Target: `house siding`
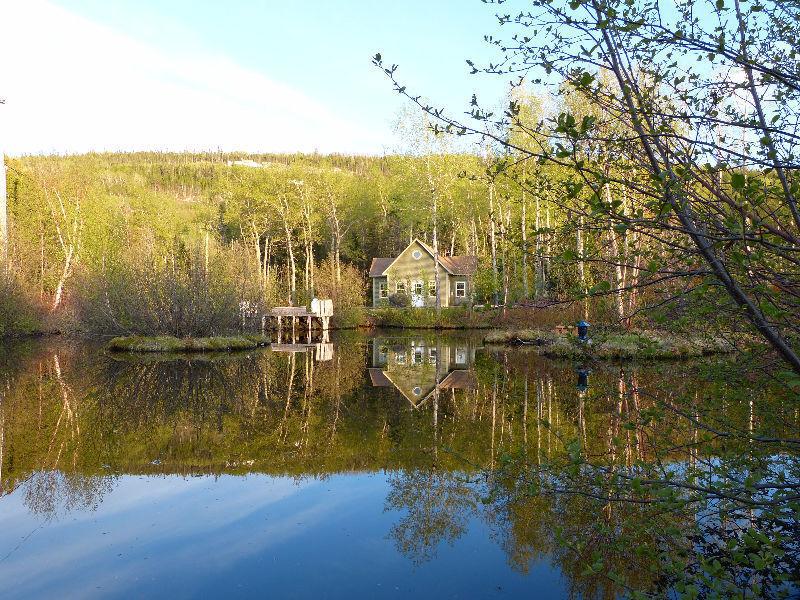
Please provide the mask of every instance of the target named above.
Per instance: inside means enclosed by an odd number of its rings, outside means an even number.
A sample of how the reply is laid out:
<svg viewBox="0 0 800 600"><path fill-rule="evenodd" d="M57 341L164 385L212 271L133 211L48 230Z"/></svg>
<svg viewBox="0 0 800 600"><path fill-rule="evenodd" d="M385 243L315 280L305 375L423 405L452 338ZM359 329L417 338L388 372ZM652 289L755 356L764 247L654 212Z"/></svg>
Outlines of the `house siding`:
<svg viewBox="0 0 800 600"><path fill-rule="evenodd" d="M411 294L414 282L423 281L423 305L431 307L436 305L436 297L429 296L427 292L427 282L435 280L435 262L428 252L416 241L403 251L386 271L390 295L396 293L396 282L405 282L407 293ZM447 273L439 264L438 268L441 288L438 292L442 301L442 306L448 306L447 302L448 298ZM422 255L418 260L413 257L416 250Z"/></svg>
<svg viewBox="0 0 800 600"><path fill-rule="evenodd" d="M436 280L435 263L433 258L423 245L416 241L408 246L384 271L384 276L372 277L372 305L376 307L387 304L379 297L380 282L386 282L389 297L397 294L397 282L405 283L406 293L411 295L413 290L413 284L419 281L423 282L423 293L422 304L426 307L436 307L436 296L430 296L428 292L428 283ZM472 285L469 277L465 275L451 275L442 265L438 265L439 285L438 293L442 307L457 306L469 304L472 296ZM456 282L464 281L467 287L465 298L455 298ZM419 252L419 258L414 258L414 252Z"/></svg>
<svg viewBox="0 0 800 600"><path fill-rule="evenodd" d="M380 283L387 283L387 277L374 277L372 284L372 303L374 307L378 307L382 304L382 300L380 297ZM389 294L391 294L391 290L389 290Z"/></svg>
<svg viewBox="0 0 800 600"><path fill-rule="evenodd" d="M468 276L450 276L449 302L451 306L459 306L469 304L472 293L470 282ZM464 282L466 289L465 297L456 297L456 282Z"/></svg>

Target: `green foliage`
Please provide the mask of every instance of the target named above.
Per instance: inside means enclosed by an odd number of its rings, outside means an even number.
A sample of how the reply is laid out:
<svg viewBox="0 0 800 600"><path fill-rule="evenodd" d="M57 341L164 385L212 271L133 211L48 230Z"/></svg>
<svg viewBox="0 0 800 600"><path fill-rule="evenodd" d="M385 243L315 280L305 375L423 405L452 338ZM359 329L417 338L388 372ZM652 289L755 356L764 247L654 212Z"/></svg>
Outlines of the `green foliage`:
<svg viewBox="0 0 800 600"><path fill-rule="evenodd" d="M139 352L175 353L186 352L220 352L252 349L268 343L269 339L256 336L244 336L228 337L224 336L204 338L179 338L168 336L155 336L151 337L133 336L113 338L107 346L110 351Z"/></svg>
<svg viewBox="0 0 800 600"><path fill-rule="evenodd" d="M82 272L77 285L81 298L77 305L78 320L84 331L94 334L139 333L149 335L168 333L177 336L215 335L241 329L240 302L247 302L254 312L258 312L257 294L247 272L242 269L243 257L239 247L234 245L217 249L209 257L207 270L204 256L198 248L191 250L179 247L170 255L163 257L147 253L147 249L134 248L113 263L106 264L103 272ZM260 323L251 323L252 327L259 327Z"/></svg>
<svg viewBox="0 0 800 600"><path fill-rule="evenodd" d="M27 292L14 275L2 273L0 277L0 338L9 336L28 335L43 331L45 317L44 308Z"/></svg>
<svg viewBox="0 0 800 600"><path fill-rule="evenodd" d="M321 298L328 298L333 300L335 313L363 307L366 301L367 287L364 274L352 264L342 263L337 273L335 262L330 256L321 262L315 273L315 285L314 296Z"/></svg>
<svg viewBox="0 0 800 600"><path fill-rule="evenodd" d="M381 328L438 329L472 329L489 327L491 316L481 315L462 307L442 307L438 315L435 308L428 307L406 308L387 308L376 308L368 310L370 326Z"/></svg>
<svg viewBox="0 0 800 600"><path fill-rule="evenodd" d="M602 359L662 359L695 358L716 354L731 354L735 349L729 340L705 335L676 335L666 331L618 332L600 332L591 336L590 343L581 343L575 333L560 334L548 331L525 329L513 329L493 331L484 338L487 344L531 345L532 352L546 356L565 358Z"/></svg>

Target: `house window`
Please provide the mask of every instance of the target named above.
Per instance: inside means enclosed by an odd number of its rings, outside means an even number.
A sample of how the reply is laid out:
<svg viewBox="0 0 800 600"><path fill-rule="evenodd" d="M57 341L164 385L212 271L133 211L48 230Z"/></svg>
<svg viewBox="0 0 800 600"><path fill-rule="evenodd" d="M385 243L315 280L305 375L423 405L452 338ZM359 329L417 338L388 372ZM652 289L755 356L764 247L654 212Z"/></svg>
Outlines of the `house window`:
<svg viewBox="0 0 800 600"><path fill-rule="evenodd" d="M388 287L387 282L379 282L379 298L384 299L388 297Z"/></svg>
<svg viewBox="0 0 800 600"><path fill-rule="evenodd" d="M424 287L423 282L415 282L413 287L413 291L414 295L418 296L422 296L423 294L423 289Z"/></svg>
<svg viewBox="0 0 800 600"><path fill-rule="evenodd" d="M395 355L395 363L399 365L404 365L406 361L406 357L404 353L399 353Z"/></svg>
<svg viewBox="0 0 800 600"><path fill-rule="evenodd" d="M457 281L455 285L455 297L462 298L466 297L466 281Z"/></svg>
<svg viewBox="0 0 800 600"><path fill-rule="evenodd" d="M399 280L396 284L396 292L399 294L405 294L406 292L406 286L405 282L401 282Z"/></svg>
<svg viewBox="0 0 800 600"><path fill-rule="evenodd" d="M429 295L431 297L436 297L436 287L435 280L433 281L429 281L428 285Z"/></svg>
<svg viewBox="0 0 800 600"><path fill-rule="evenodd" d="M435 364L437 359L437 349L435 348L430 348L429 351L429 355L428 360L429 364Z"/></svg>
<svg viewBox="0 0 800 600"><path fill-rule="evenodd" d="M422 253L418 250L414 250L412 253L412 257L416 260L418 260L422 257Z"/></svg>
<svg viewBox="0 0 800 600"><path fill-rule="evenodd" d="M421 349L416 349L413 354L412 360L413 364L418 365L423 363L423 350Z"/></svg>

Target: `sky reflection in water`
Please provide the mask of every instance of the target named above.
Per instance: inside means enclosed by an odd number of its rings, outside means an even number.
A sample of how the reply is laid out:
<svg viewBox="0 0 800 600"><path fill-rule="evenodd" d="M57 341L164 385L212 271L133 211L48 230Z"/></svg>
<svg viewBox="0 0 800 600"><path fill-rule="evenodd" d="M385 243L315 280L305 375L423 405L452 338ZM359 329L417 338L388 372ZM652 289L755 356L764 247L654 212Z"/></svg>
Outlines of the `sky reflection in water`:
<svg viewBox="0 0 800 600"><path fill-rule="evenodd" d="M674 385L674 365L630 369L551 362L519 350L490 352L472 335L340 335L331 347L289 348L230 356L185 358L112 356L95 347L47 342L0 352L0 378L6 391L0 406L0 486L0 577L4 597L349 597L614 597L609 581L582 577L586 559L563 550L554 532L563 523L579 538L599 512L580 502L526 500L514 507L486 501L484 470L496 465L506 452L522 452L537 463L560 451L557 433L578 437L594 452L605 452L632 408L619 391L634 377L662 390ZM630 434L618 459L632 464L643 449ZM628 569L644 570L627 556L609 555ZM700 390L701 383L684 376L681 389Z"/></svg>
<svg viewBox="0 0 800 600"><path fill-rule="evenodd" d="M79 509L51 521L31 514L22 501L21 489L0 501L0 528L2 532L0 574L8 597L238 597L266 596L277 597L500 597L537 591L538 597L562 597L559 573L542 564L526 576L511 570L501 549L490 538L486 525L472 518L464 534L452 544L440 543L434 559L418 565L398 552L388 534L403 513L384 509L389 487L385 473L353 474L302 480L261 475L211 477L149 476L121 476L96 510Z"/></svg>

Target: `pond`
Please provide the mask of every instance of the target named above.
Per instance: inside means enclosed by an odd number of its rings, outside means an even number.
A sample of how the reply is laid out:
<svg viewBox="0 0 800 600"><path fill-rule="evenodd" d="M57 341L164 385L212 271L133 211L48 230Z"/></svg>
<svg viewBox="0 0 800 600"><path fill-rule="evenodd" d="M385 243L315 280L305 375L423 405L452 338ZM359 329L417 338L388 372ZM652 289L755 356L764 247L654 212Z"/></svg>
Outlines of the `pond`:
<svg viewBox="0 0 800 600"><path fill-rule="evenodd" d="M565 453L565 439L580 439L587 451L630 467L645 457L649 447L641 432L624 424L651 399L638 389L684 398L720 398L725 389L707 380L709 364L606 365L548 361L526 349L483 348L480 335L395 332L368 334L340 332L330 344L282 345L242 354L194 357L113 355L93 344L54 340L7 347L0 354L0 577L4 597L249 597L266 595L283 598L406 597L615 597L625 592L612 581L585 571L589 551L600 551L633 581L652 581L645 556L604 543L587 524L612 518L604 506L583 498L504 497L496 492L504 464L521 455L532 465L544 465ZM798 415L763 401L733 395L707 409L724 412L752 430L775 422L796 431ZM673 426L662 435L690 439L699 434L689 426ZM682 465L693 461L691 448L675 460Z"/></svg>

